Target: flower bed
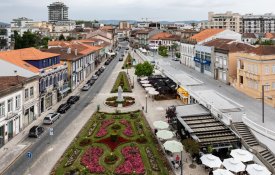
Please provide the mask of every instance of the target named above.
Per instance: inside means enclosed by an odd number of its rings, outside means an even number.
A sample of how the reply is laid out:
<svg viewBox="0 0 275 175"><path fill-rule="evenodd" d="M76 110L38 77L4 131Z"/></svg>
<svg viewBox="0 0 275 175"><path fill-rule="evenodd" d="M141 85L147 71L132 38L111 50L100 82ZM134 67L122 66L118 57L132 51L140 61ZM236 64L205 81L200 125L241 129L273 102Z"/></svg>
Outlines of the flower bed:
<svg viewBox="0 0 275 175"><path fill-rule="evenodd" d="M157 161L152 151L149 147L146 147L146 154L149 160L151 168L155 171L160 171L160 169L158 165Z"/></svg>
<svg viewBox="0 0 275 175"><path fill-rule="evenodd" d="M72 152L72 153L69 157L64 166L67 167L72 165L77 158L81 151L78 149L74 149Z"/></svg>
<svg viewBox="0 0 275 175"><path fill-rule="evenodd" d="M101 122L101 125L99 130L96 135L96 137L102 137L106 135L107 135L108 131L107 133L107 127L115 122L113 121L115 120L110 119L109 120L105 120Z"/></svg>
<svg viewBox="0 0 275 175"><path fill-rule="evenodd" d="M106 138L98 141L98 143L102 143L108 146L111 150L112 151L113 151L120 145L128 142L130 141L122 137L118 136L115 142L112 141L111 137Z"/></svg>
<svg viewBox="0 0 275 175"><path fill-rule="evenodd" d="M103 149L96 147L91 147L93 148L89 148L82 157L81 160L81 164L85 166L91 173L103 173L105 172L105 168L99 164L99 159L103 153Z"/></svg>
<svg viewBox="0 0 275 175"><path fill-rule="evenodd" d="M124 119L119 121L121 122L120 123L124 125L125 127L126 125L125 131L124 129L123 134L129 137L133 136L134 133L133 132L131 124L126 120Z"/></svg>
<svg viewBox="0 0 275 175"><path fill-rule="evenodd" d="M145 174L145 170L144 166L139 149L135 146L127 146L123 148L122 151L121 151L125 159L125 161L115 169L115 173L118 174L124 174L122 175L128 174L126 175L135 174Z"/></svg>
<svg viewBox="0 0 275 175"><path fill-rule="evenodd" d="M128 79L126 72L120 72L111 91L111 93L115 93L118 92L118 88L120 85L123 90L123 92L132 92L132 90L129 82Z"/></svg>
<svg viewBox="0 0 275 175"><path fill-rule="evenodd" d="M127 107L132 105L135 104L135 98L127 96L123 97L124 101L120 102L118 102L116 101L117 97L117 96L112 96L114 97L110 97L106 99L105 104L108 106L114 107L118 107L118 104L121 104L121 102L123 107Z"/></svg>

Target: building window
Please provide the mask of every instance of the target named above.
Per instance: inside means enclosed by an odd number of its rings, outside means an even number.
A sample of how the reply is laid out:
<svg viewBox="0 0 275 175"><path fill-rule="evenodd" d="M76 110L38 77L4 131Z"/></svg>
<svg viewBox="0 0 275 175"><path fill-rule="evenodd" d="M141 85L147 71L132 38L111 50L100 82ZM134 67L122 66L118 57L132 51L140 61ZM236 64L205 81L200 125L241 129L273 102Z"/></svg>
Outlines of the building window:
<svg viewBox="0 0 275 175"><path fill-rule="evenodd" d="M30 97L33 97L34 95L34 87L30 87Z"/></svg>
<svg viewBox="0 0 275 175"><path fill-rule="evenodd" d="M275 65L272 65L272 73L275 74Z"/></svg>
<svg viewBox="0 0 275 175"><path fill-rule="evenodd" d="M1 102L3 103L0 103L0 116L4 116L5 114L5 102Z"/></svg>
<svg viewBox="0 0 275 175"><path fill-rule="evenodd" d="M13 99L9 99L8 102L8 112L11 112L13 109Z"/></svg>
<svg viewBox="0 0 275 175"><path fill-rule="evenodd" d="M272 82L272 89L275 90L275 82Z"/></svg>
<svg viewBox="0 0 275 175"><path fill-rule="evenodd" d="M264 90L267 91L271 90L270 89L270 86L267 82L265 87L264 85Z"/></svg>
<svg viewBox="0 0 275 175"><path fill-rule="evenodd" d="M21 105L21 96L19 95L17 96L16 97L15 105L16 109L19 109Z"/></svg>
<svg viewBox="0 0 275 175"><path fill-rule="evenodd" d="M265 67L265 74L269 74L269 66L267 64Z"/></svg>
<svg viewBox="0 0 275 175"><path fill-rule="evenodd" d="M29 95L29 93L28 89L25 89L25 99L28 99Z"/></svg>

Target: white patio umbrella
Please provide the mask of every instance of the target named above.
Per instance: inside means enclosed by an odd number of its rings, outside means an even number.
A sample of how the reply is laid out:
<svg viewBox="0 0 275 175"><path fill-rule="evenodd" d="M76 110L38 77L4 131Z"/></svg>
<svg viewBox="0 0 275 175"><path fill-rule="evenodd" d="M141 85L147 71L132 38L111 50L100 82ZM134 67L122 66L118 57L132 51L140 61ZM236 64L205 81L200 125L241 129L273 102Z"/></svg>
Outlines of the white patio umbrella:
<svg viewBox="0 0 275 175"><path fill-rule="evenodd" d="M229 171L230 170L222 169L217 169L213 171L213 175L235 175Z"/></svg>
<svg viewBox="0 0 275 175"><path fill-rule="evenodd" d="M144 81L140 81L140 83L144 84L148 84L150 82L147 80L142 80Z"/></svg>
<svg viewBox="0 0 275 175"><path fill-rule="evenodd" d="M153 124L153 126L157 129L164 130L169 128L169 124L167 122L161 121L155 121Z"/></svg>
<svg viewBox="0 0 275 175"><path fill-rule="evenodd" d="M139 78L142 80L140 81L146 80L149 78L146 76L144 77Z"/></svg>
<svg viewBox="0 0 275 175"><path fill-rule="evenodd" d="M153 85L149 84L142 84L143 87L151 87Z"/></svg>
<svg viewBox="0 0 275 175"><path fill-rule="evenodd" d="M224 167L228 170L232 171L232 172L236 173L240 172L245 171L245 166L240 160L232 158L227 158L229 159L224 159L223 163L222 163Z"/></svg>
<svg viewBox="0 0 275 175"><path fill-rule="evenodd" d="M246 150L240 149L236 149L232 150L230 154L233 158L238 159L243 162L245 162L252 161L253 159L253 154Z"/></svg>
<svg viewBox="0 0 275 175"><path fill-rule="evenodd" d="M201 163L207 166L207 167L214 168L218 168L220 167L222 163L219 157L215 156L211 154L204 154L201 158L200 156L200 160L203 162Z"/></svg>
<svg viewBox="0 0 275 175"><path fill-rule="evenodd" d="M266 167L256 164L249 164L251 165L247 165L246 170L249 174L250 175L271 175L271 173Z"/></svg>
<svg viewBox="0 0 275 175"><path fill-rule="evenodd" d="M165 149L166 150L167 150L173 153L179 153L183 151L183 147L182 143L174 140L170 141L166 141L163 145Z"/></svg>
<svg viewBox="0 0 275 175"><path fill-rule="evenodd" d="M166 130L161 130L157 132L156 135L158 138L165 140L171 139L174 135L173 132Z"/></svg>
<svg viewBox="0 0 275 175"><path fill-rule="evenodd" d="M149 91L148 93L151 95L158 95L160 93L157 91Z"/></svg>
<svg viewBox="0 0 275 175"><path fill-rule="evenodd" d="M149 92L150 91L155 91L155 88L151 87L146 87L145 90Z"/></svg>

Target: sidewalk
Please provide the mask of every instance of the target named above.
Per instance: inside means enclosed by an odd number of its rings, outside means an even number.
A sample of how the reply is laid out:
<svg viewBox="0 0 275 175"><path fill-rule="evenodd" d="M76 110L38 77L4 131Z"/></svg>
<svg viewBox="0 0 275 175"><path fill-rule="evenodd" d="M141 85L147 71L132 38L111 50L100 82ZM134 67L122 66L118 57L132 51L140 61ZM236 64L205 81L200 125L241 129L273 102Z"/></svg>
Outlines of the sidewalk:
<svg viewBox="0 0 275 175"><path fill-rule="evenodd" d="M102 62L91 75L80 84L79 85L75 90L66 97L64 98L59 102L52 106L51 110L46 111L43 113L34 121L7 143L1 148L0 149L0 155L1 159L0 160L0 174L8 168L12 163L16 161L16 159L28 149L33 143L31 142L23 141L28 137L28 133L30 129L30 128L36 125L40 125L47 114L51 112L55 112L59 106L63 103L67 101L68 97L72 95L76 95L80 93L82 87L86 82L94 73L97 69L104 65L104 62Z"/></svg>

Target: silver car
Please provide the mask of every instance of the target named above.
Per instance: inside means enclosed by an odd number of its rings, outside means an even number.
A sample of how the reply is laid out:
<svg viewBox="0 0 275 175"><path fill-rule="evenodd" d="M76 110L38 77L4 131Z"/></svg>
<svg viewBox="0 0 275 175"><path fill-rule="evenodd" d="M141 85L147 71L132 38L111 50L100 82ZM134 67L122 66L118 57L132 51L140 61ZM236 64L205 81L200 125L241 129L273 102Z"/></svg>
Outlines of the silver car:
<svg viewBox="0 0 275 175"><path fill-rule="evenodd" d="M53 124L58 118L59 120L60 114L59 113L50 113L44 118L43 123L44 124Z"/></svg>

